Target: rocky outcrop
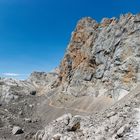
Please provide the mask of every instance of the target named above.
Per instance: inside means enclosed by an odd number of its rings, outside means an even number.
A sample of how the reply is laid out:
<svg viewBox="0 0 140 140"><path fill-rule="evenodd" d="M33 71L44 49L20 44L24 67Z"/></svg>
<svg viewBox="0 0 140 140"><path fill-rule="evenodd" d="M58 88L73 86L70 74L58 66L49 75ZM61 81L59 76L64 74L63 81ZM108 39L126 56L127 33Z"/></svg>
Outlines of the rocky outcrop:
<svg viewBox="0 0 140 140"><path fill-rule="evenodd" d="M53 72L48 73L44 72L33 72L30 76L27 81L34 84L34 85L38 86L42 86L51 85L56 79L58 75L55 71Z"/></svg>
<svg viewBox="0 0 140 140"><path fill-rule="evenodd" d="M21 98L23 96L28 95L32 92L36 90L34 86L30 83L26 81L21 81L13 79L5 78L1 78L0 81L0 103L4 103L3 104L18 100L18 98Z"/></svg>
<svg viewBox="0 0 140 140"><path fill-rule="evenodd" d="M79 21L74 32L72 33L72 37L63 60L61 61L59 76L57 80L53 86L54 88L59 87L60 91L62 91L67 94L70 94L76 96L90 95L98 97L102 95L109 96L116 100L120 99L127 94L140 82L139 70L140 59L139 50L140 45L139 41L140 33L139 27L140 29L140 14L135 15L129 14L125 15L121 15L119 19L113 18L109 19L105 17L99 24L94 20L90 18L84 18Z"/></svg>
<svg viewBox="0 0 140 140"><path fill-rule="evenodd" d="M50 91L48 90L51 90L51 86L54 82L58 76L58 75L55 71L50 73L40 72L33 72L27 80L21 81L22 80L17 80L10 78L0 78L0 103L9 103L10 101L14 101L20 97L20 96L32 94L30 95L33 95L43 94Z"/></svg>
<svg viewBox="0 0 140 140"><path fill-rule="evenodd" d="M55 71L49 73L43 72L33 72L27 80L27 81L33 85L36 89L39 94L41 95L45 93L50 93L48 92L52 90L52 85L56 80L58 77L58 75L57 70L53 70Z"/></svg>

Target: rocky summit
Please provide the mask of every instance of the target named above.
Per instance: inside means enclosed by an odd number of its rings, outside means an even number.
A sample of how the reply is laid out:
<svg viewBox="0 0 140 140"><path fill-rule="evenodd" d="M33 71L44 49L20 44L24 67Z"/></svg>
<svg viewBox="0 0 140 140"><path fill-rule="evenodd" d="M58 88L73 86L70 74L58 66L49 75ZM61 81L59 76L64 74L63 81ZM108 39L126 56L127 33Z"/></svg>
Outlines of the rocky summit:
<svg viewBox="0 0 140 140"><path fill-rule="evenodd" d="M120 16L120 18L105 18L99 23L91 18L87 17L81 19L72 33L72 36L64 57L59 67L52 72L48 73L42 72L33 72L28 79L23 81L4 78L0 78L0 140L118 140L140 140L140 14L134 15L130 13Z"/></svg>

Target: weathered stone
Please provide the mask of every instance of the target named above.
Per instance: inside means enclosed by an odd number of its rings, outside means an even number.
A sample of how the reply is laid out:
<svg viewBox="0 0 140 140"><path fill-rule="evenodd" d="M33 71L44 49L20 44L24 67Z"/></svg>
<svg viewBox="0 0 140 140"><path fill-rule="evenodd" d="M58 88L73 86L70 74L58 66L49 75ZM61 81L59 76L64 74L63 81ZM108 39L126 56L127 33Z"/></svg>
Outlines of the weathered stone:
<svg viewBox="0 0 140 140"><path fill-rule="evenodd" d="M104 73L105 67L104 65L100 65L96 71L96 73L95 77L98 79L102 78Z"/></svg>
<svg viewBox="0 0 140 140"><path fill-rule="evenodd" d="M64 122L67 126L68 125L70 120L72 117L73 116L69 113L70 114L65 114L61 117L60 117L57 119L55 120L59 122L60 121Z"/></svg>
<svg viewBox="0 0 140 140"><path fill-rule="evenodd" d="M24 118L25 122L30 123L32 122L31 118L25 118L25 120Z"/></svg>
<svg viewBox="0 0 140 140"><path fill-rule="evenodd" d="M129 128L129 124L127 124L123 126L117 131L117 136L119 137L123 137L124 133L127 132L130 127Z"/></svg>
<svg viewBox="0 0 140 140"><path fill-rule="evenodd" d="M68 131L75 131L79 129L80 129L80 125L81 117L79 116L74 116L70 121L68 125Z"/></svg>
<svg viewBox="0 0 140 140"><path fill-rule="evenodd" d="M113 111L114 112L110 112L109 114L107 114L108 119L109 118L117 114L117 113Z"/></svg>
<svg viewBox="0 0 140 140"><path fill-rule="evenodd" d="M55 134L52 139L55 140L60 140L62 135L58 133L59 134Z"/></svg>
<svg viewBox="0 0 140 140"><path fill-rule="evenodd" d="M12 130L12 134L15 135L21 134L24 133L22 129L18 126L14 126Z"/></svg>

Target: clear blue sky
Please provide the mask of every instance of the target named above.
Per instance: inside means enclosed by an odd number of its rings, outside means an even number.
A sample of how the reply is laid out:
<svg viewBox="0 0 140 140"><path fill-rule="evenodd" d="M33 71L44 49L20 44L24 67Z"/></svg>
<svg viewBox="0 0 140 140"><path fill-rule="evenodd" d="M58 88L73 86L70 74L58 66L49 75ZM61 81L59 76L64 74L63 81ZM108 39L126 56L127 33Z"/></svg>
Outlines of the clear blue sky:
<svg viewBox="0 0 140 140"><path fill-rule="evenodd" d="M123 13L131 12L135 14L140 12L140 0L0 0L0 75L10 75L10 73L21 74L19 78L24 78L33 71L49 71L53 69L58 66L63 57L65 50L70 39L71 33L75 27L76 23L81 17L90 16L98 21L99 21L104 17L109 17L118 16Z"/></svg>

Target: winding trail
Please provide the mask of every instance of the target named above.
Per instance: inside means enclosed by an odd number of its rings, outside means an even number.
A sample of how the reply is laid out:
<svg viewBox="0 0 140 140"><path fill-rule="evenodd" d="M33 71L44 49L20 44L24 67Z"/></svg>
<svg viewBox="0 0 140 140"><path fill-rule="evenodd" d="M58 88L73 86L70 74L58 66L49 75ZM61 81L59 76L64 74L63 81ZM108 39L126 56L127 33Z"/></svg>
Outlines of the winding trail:
<svg viewBox="0 0 140 140"><path fill-rule="evenodd" d="M51 99L48 100L50 100L49 105L50 106L54 108L60 109L71 110L78 112L85 113L90 113L81 109L76 109L64 107L57 106L53 105L53 103Z"/></svg>
<svg viewBox="0 0 140 140"><path fill-rule="evenodd" d="M57 109L58 111L58 108L61 112L63 110L65 112L73 112L85 115L88 115L94 112L104 109L112 104L112 99L110 98L101 97L97 98L92 98L88 96L83 96L85 97L78 98L74 101L70 102L67 103L67 106L64 105L66 104L59 105L55 105L53 99L52 101L52 96L54 96L57 94L55 93L50 97L49 97L43 93L46 93L46 88L45 86L41 86L41 87L35 83L34 84L34 85L38 91L38 96L44 95L46 96L48 101L45 102L47 102L46 104L48 107L47 111L48 109L49 111L49 107L50 107L55 110Z"/></svg>
<svg viewBox="0 0 140 140"><path fill-rule="evenodd" d="M49 100L49 106L54 107L52 108L63 109L73 111L75 111L81 113L89 114L95 112L100 111L107 108L109 106L113 104L114 102L112 98L102 96L97 98L93 98L89 96L83 96L85 97L80 97L76 99L76 100L72 102L68 102L67 105L68 106L63 106L63 104L59 106L53 104L53 101L51 99L47 99Z"/></svg>
<svg viewBox="0 0 140 140"><path fill-rule="evenodd" d="M89 113L87 114L91 113L82 109L78 109L74 108L76 109L72 108L65 107L53 105L53 101L49 98L47 96L48 101L49 99L49 104L48 105L53 108L59 109L70 110L82 113ZM38 91L38 96L44 95L42 94L46 92L44 92L45 86L43 86L41 87L34 82L33 83L33 84L35 87L39 92Z"/></svg>

